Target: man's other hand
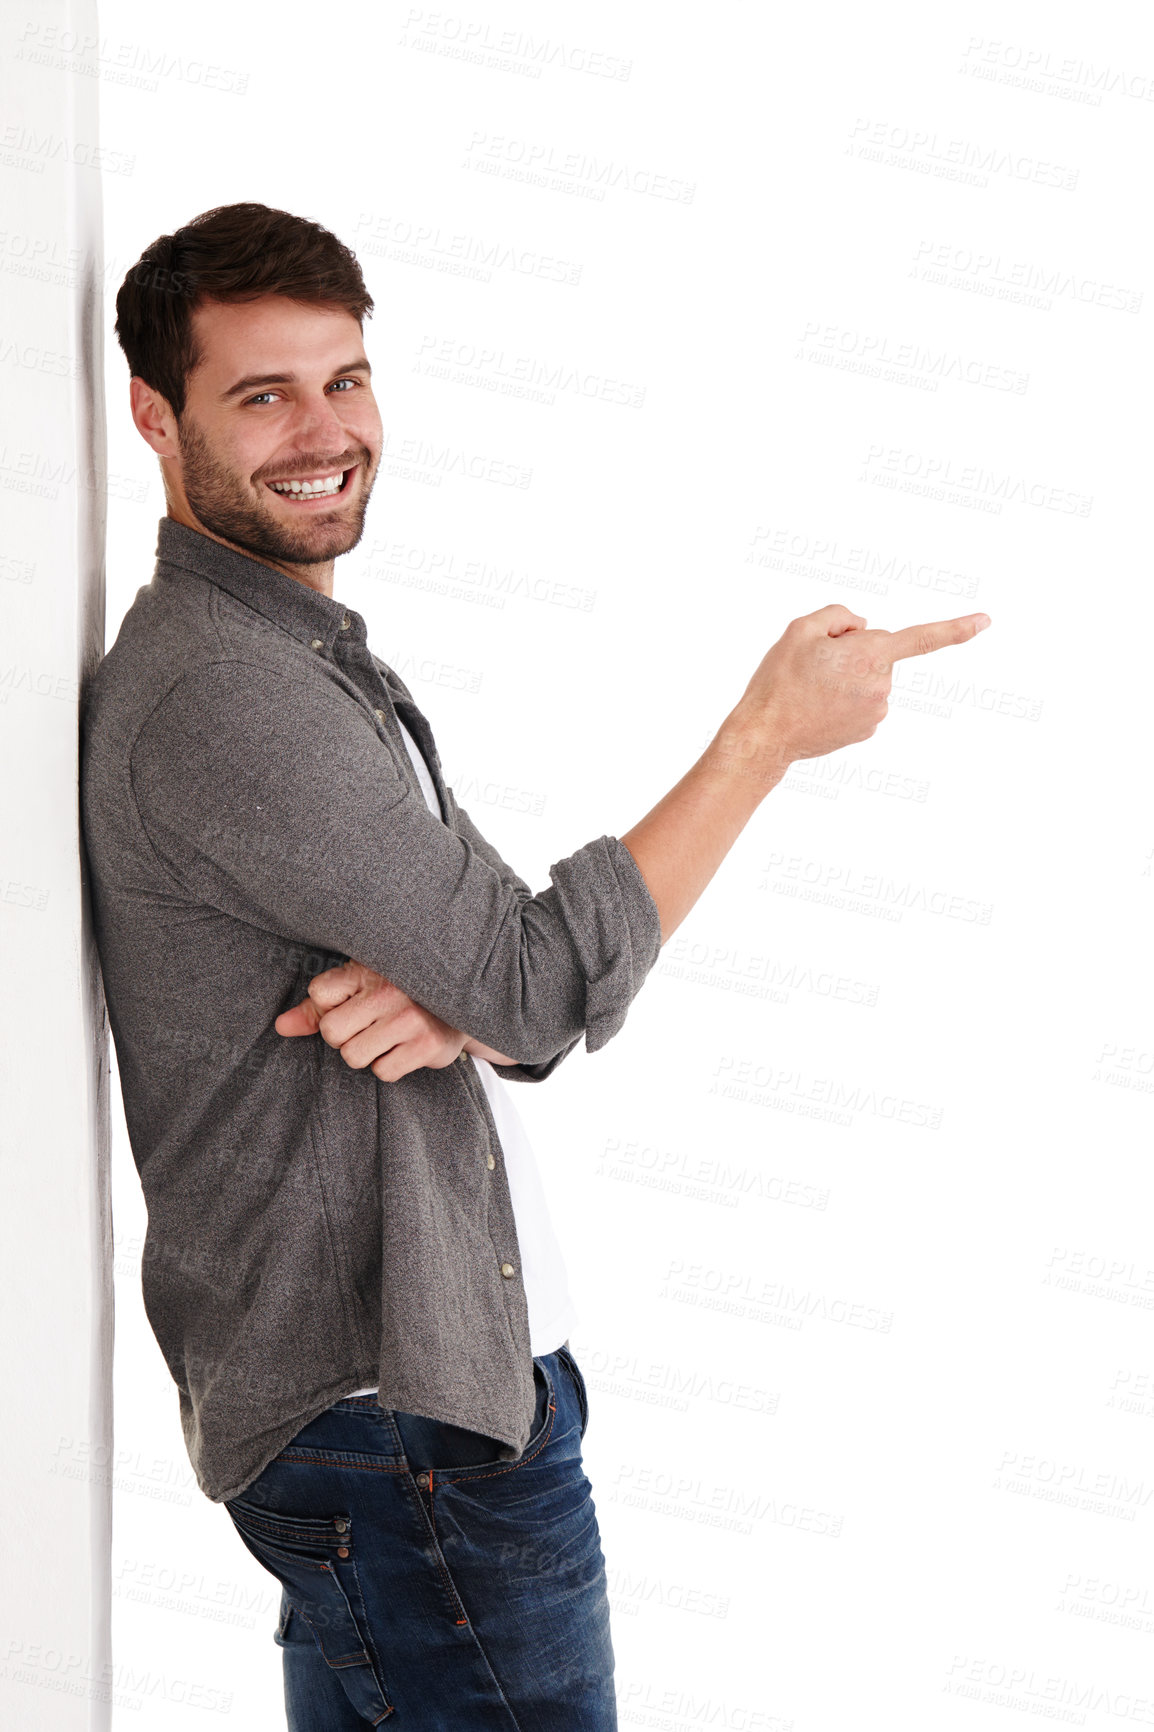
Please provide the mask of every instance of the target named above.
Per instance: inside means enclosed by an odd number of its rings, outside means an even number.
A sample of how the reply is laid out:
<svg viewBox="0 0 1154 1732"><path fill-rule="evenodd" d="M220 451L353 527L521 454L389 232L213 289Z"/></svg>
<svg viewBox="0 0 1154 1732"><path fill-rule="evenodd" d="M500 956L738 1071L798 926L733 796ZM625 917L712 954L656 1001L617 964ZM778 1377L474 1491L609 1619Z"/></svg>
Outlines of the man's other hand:
<svg viewBox="0 0 1154 1732"><path fill-rule="evenodd" d="M305 1000L275 1018L276 1032L287 1037L319 1033L328 1044L338 1049L351 1068L369 1068L380 1081L394 1081L419 1068L446 1068L464 1050L495 1063L510 1064L516 1062L435 1017L379 973L353 960L312 977Z"/></svg>
<svg viewBox="0 0 1154 1732"><path fill-rule="evenodd" d="M990 624L989 615L979 613L893 630L867 629L866 620L837 602L791 621L782 636L763 657L734 713L755 748L763 742L765 759L778 758L782 772L793 761L817 757L871 737L887 713L894 663L900 659L928 654L969 640Z"/></svg>

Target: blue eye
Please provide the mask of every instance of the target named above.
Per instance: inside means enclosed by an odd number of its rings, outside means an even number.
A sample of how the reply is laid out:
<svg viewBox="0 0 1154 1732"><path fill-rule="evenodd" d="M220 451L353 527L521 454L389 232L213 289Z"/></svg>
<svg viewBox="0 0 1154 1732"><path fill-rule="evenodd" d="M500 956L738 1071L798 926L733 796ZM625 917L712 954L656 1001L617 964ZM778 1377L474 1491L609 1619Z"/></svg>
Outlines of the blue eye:
<svg viewBox="0 0 1154 1732"><path fill-rule="evenodd" d="M276 394L271 391L263 391L245 400L245 406L258 403L262 399L272 399ZM360 381L354 378L347 377L333 382L336 385L347 385L355 387L359 385Z"/></svg>

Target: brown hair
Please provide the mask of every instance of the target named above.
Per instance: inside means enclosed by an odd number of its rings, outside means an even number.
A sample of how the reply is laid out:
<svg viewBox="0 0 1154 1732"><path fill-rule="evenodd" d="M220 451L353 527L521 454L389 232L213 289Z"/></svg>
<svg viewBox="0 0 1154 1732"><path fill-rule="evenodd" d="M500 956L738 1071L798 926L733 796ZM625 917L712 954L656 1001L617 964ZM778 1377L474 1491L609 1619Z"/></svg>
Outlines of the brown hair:
<svg viewBox="0 0 1154 1732"><path fill-rule="evenodd" d="M307 219L257 203L238 203L207 210L172 234L158 237L126 275L116 298L117 317L114 328L133 375L138 376L167 400L178 420L185 410L187 379L203 357L194 340L191 314L203 301L241 302L274 292L302 302L342 307L361 322L374 308L354 252L327 229Z"/></svg>

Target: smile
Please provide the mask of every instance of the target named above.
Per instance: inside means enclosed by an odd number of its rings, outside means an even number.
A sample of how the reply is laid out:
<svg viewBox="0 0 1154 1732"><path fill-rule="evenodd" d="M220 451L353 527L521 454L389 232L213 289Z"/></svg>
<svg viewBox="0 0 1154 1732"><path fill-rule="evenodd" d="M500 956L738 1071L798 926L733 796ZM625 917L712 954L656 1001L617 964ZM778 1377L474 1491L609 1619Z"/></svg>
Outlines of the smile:
<svg viewBox="0 0 1154 1732"><path fill-rule="evenodd" d="M296 503L320 499L333 499L347 490L347 483L356 470L351 469L326 476L266 482L266 486L275 493Z"/></svg>

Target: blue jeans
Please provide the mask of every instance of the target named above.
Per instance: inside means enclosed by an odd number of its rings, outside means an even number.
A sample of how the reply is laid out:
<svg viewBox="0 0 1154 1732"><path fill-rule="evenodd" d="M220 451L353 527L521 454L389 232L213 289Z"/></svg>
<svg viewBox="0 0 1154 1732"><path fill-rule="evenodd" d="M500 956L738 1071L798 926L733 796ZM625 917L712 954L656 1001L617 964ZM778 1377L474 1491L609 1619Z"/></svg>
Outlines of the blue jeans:
<svg viewBox="0 0 1154 1732"><path fill-rule="evenodd" d="M580 1456L589 1411L584 1380L567 1345L534 1360L538 1400L533 1433L518 1461L501 1461L496 1440L462 1428L380 1407L375 1394L340 1400L303 1428L243 1492L224 1503L245 1546L283 1585L276 1641L282 1647L288 1732L347 1732L393 1719L412 1732L615 1732L617 1723L605 1568L591 1491Z"/></svg>

